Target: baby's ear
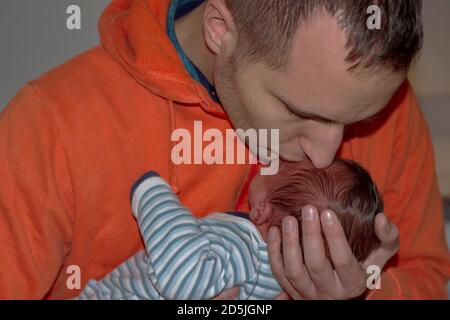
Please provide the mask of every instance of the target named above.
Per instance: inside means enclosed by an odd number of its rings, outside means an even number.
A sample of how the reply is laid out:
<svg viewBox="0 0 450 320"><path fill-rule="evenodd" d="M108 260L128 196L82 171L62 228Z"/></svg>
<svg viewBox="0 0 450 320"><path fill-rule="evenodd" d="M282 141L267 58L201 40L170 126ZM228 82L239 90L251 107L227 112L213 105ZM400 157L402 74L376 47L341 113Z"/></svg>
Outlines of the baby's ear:
<svg viewBox="0 0 450 320"><path fill-rule="evenodd" d="M257 203L257 205L252 208L250 212L250 218L254 224L259 225L260 225L268 221L269 217L272 215L273 207L270 203L268 203L265 201L261 201Z"/></svg>

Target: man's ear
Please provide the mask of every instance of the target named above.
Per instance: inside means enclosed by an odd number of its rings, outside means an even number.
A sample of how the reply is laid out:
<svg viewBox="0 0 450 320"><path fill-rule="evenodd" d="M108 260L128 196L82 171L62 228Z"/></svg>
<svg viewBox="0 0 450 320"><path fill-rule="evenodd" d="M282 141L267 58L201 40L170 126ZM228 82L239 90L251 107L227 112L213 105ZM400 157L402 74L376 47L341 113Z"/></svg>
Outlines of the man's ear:
<svg viewBox="0 0 450 320"><path fill-rule="evenodd" d="M203 20L204 35L206 43L209 49L215 54L223 53L228 47L233 45L236 41L237 37L234 21L230 12L226 5L225 0L209 0L205 9Z"/></svg>

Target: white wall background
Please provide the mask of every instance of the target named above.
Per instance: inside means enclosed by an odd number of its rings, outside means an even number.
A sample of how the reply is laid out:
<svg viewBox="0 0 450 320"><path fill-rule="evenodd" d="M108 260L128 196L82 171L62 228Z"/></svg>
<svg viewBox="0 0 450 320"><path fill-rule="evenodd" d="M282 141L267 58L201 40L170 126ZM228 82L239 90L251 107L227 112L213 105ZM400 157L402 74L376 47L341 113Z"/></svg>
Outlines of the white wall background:
<svg viewBox="0 0 450 320"><path fill-rule="evenodd" d="M424 50L420 62L410 75L415 85L417 94L423 97L450 97L450 0L423 0L423 13L425 36Z"/></svg>
<svg viewBox="0 0 450 320"><path fill-rule="evenodd" d="M416 67L411 71L410 78L421 102L422 108L428 120L435 147L438 176L441 192L446 197L450 197L450 0L423 0L423 11L425 35L424 49L420 60Z"/></svg>
<svg viewBox="0 0 450 320"><path fill-rule="evenodd" d="M44 72L58 65L98 43L97 21L101 12L111 0L0 0L0 111L26 81L37 77ZM72 4L79 5L81 9L82 29L70 31L66 28L66 20L68 16L66 12L67 7Z"/></svg>

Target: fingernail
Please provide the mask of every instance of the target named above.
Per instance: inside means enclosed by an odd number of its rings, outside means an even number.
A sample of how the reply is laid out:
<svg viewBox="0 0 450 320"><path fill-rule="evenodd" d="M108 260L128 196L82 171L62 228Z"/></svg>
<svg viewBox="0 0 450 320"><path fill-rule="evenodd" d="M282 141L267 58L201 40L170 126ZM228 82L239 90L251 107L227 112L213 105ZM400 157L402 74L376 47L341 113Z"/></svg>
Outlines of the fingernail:
<svg viewBox="0 0 450 320"><path fill-rule="evenodd" d="M271 242L273 242L277 240L277 232L275 228L273 227L269 229L268 240Z"/></svg>
<svg viewBox="0 0 450 320"><path fill-rule="evenodd" d="M293 221L291 221L288 219L284 219L283 222L283 231L287 232L288 233L293 233L294 225L293 226Z"/></svg>
<svg viewBox="0 0 450 320"><path fill-rule="evenodd" d="M335 224L334 223L334 217L332 213L330 211L326 210L323 214L323 216L322 214L324 224L329 225Z"/></svg>
<svg viewBox="0 0 450 320"><path fill-rule="evenodd" d="M380 213L380 214L382 221L383 222L381 222L386 231L389 231L390 225L390 224L385 214L384 213Z"/></svg>
<svg viewBox="0 0 450 320"><path fill-rule="evenodd" d="M315 218L316 213L314 209L311 207L306 207L302 209L304 210L303 211L302 215L305 219L305 220L309 221L313 221Z"/></svg>
<svg viewBox="0 0 450 320"><path fill-rule="evenodd" d="M385 225L385 228L386 232L390 232L392 228L392 224L390 222L386 217L385 219L385 223L384 221Z"/></svg>

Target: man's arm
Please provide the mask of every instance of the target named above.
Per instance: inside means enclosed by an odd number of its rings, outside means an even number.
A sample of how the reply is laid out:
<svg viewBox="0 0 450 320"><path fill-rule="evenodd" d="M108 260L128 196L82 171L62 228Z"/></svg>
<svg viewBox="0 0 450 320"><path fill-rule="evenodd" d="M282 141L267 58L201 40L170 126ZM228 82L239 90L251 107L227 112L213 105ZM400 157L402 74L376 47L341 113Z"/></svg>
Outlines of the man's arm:
<svg viewBox="0 0 450 320"><path fill-rule="evenodd" d="M396 135L395 150L389 184L391 190L385 194L386 215L390 215L399 228L400 246L398 253L387 265L381 279L381 290L375 290L369 295L369 299L447 299L446 286L450 273L450 258L445 237L443 210L435 172L435 159L431 140L427 126L412 90L408 85L407 92L408 108L403 108L397 119L399 129Z"/></svg>
<svg viewBox="0 0 450 320"><path fill-rule="evenodd" d="M62 142L53 114L31 84L27 84L17 94L2 112L0 118L0 251L3 259L0 265L0 299L43 299L51 289L68 253L71 236L71 221L72 195L70 178Z"/></svg>

